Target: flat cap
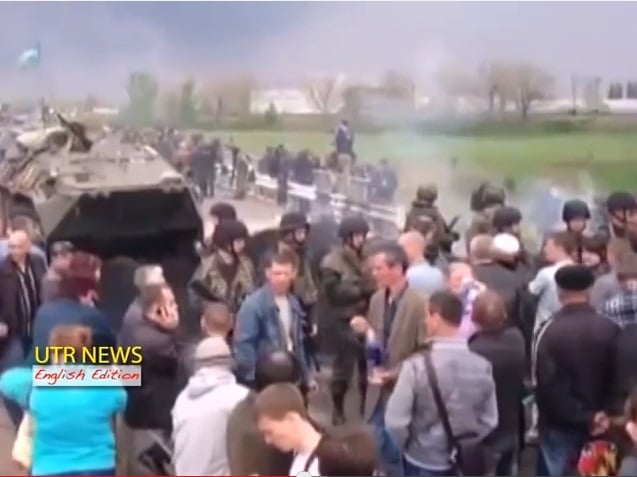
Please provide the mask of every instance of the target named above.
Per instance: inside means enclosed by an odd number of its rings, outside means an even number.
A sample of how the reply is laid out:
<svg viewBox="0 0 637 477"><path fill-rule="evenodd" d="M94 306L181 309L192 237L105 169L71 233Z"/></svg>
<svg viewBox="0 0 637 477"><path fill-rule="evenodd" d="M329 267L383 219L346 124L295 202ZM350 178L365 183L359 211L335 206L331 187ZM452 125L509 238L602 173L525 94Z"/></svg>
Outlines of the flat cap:
<svg viewBox="0 0 637 477"><path fill-rule="evenodd" d="M584 291L588 289L594 284L595 278L593 273L589 267L579 264L573 264L561 267L555 274L555 280L558 288L562 290L575 292Z"/></svg>

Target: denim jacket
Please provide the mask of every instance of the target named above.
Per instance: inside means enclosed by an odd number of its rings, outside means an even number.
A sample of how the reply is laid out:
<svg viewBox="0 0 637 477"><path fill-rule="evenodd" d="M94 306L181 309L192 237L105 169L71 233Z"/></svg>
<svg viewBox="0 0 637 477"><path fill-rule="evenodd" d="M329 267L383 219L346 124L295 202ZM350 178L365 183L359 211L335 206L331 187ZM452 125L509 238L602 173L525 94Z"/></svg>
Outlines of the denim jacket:
<svg viewBox="0 0 637 477"><path fill-rule="evenodd" d="M235 360L237 377L242 382L251 384L254 380L255 366L259 356L272 351L286 348L286 343L283 327L279 316L279 312L270 286L266 284L249 295L244 301L237 314L233 338ZM291 315L291 334L292 350L298 361L303 378L307 381L309 368L303 343L303 335L302 326L303 312L301 306L296 297L288 293Z"/></svg>

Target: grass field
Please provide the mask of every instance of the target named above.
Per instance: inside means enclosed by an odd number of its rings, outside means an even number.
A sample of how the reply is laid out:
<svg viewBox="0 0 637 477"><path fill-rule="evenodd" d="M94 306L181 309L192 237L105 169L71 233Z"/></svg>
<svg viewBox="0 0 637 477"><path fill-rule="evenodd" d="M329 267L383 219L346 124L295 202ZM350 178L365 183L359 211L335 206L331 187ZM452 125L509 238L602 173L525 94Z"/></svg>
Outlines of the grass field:
<svg viewBox="0 0 637 477"><path fill-rule="evenodd" d="M389 158L404 172L426 175L427 166L438 161L449 161L454 156L462 167L489 175L510 175L517 178L532 177L554 177L567 179L575 173L588 172L597 183L604 188L617 187L637 189L637 135L630 132L616 133L578 133L573 133L520 136L486 137L420 135L399 133L387 133L375 135L356 135L356 151L363 160L375 161L383 157ZM260 153L269 145L284 144L291 150L306 148L323 155L331 150L331 137L328 133L304 132L257 131L223 131L214 134L224 140L233 139L243 150L254 153Z"/></svg>

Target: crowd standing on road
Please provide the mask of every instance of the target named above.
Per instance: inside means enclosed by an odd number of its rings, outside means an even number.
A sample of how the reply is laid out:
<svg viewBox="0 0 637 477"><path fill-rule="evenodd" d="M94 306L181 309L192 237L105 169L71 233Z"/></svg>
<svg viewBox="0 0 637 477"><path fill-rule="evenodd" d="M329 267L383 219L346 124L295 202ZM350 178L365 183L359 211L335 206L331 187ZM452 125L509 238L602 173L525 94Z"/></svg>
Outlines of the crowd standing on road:
<svg viewBox="0 0 637 477"><path fill-rule="evenodd" d="M231 205L217 202L209 212L215 226L188 289L188 307L201 322L195 338L183 334L185 311L159 265L142 265L135 272L136 296L116 324L99 308L100 259L65 242L50 244L48 269L30 218L13 218L0 264L0 393L17 434L12 458L32 475L296 475L304 470L312 475L407 475L519 475L521 455L527 446L537 446L537 475L637 475L637 201L631 193L616 192L607 197L610 235L588 234L589 206L577 199L564 204L563 227L546 235L539 257L529 252L521 235L522 212L506 204L503 191L484 185L471 201L476 216L467 234L467 258L452 257L448 244L455 239L435 204L437 192L432 185L420 189L401 236L396 240L372 236L368 222L361 216L346 216L336 226L337 244L321 255L309 244L314 225L302 213L288 212L281 217L276 242L256 259L248 254L249 230ZM97 346L141 346L143 385L136 387L32 387L30 365L35 363L33 347L50 345L80 349ZM316 420L312 402L326 388L331 400L331 420ZM72 366L65 357L51 355L51 364ZM347 136L340 130L341 147L348 148ZM352 395L359 406L345 406Z"/></svg>

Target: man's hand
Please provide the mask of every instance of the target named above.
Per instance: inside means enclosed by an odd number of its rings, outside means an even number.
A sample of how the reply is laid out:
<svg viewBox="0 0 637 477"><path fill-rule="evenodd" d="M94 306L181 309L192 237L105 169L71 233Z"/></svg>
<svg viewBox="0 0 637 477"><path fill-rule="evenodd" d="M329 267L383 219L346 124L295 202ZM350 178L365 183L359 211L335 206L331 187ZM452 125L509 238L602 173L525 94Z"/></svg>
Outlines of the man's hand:
<svg viewBox="0 0 637 477"><path fill-rule="evenodd" d="M375 368L372 372L368 378L368 382L371 384L382 385L386 383L392 379L392 374L388 371L383 369Z"/></svg>
<svg viewBox="0 0 637 477"><path fill-rule="evenodd" d="M357 315L350 320L350 325L354 331L356 333L360 335L365 335L369 328L369 324L363 316Z"/></svg>
<svg viewBox="0 0 637 477"><path fill-rule="evenodd" d="M607 432L610 425L610 421L609 416L604 412L602 411L595 414L594 418L591 432L593 436L599 436Z"/></svg>
<svg viewBox="0 0 637 477"><path fill-rule="evenodd" d="M8 326L4 323L0 323L0 338L3 338L7 336L8 334Z"/></svg>

